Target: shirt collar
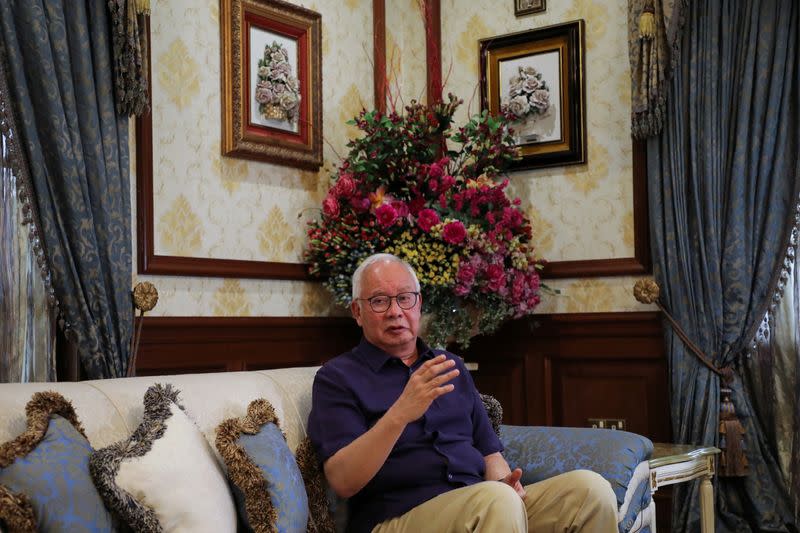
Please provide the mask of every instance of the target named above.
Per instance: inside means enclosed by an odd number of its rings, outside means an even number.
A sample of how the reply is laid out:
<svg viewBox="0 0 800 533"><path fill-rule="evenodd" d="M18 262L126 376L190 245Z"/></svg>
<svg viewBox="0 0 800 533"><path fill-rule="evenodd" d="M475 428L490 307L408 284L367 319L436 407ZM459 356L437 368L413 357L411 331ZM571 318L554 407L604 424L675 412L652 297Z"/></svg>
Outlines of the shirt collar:
<svg viewBox="0 0 800 533"><path fill-rule="evenodd" d="M364 363L368 365L374 372L379 372L390 360L397 359L369 342L363 335L361 340L355 351ZM417 337L416 345L419 356L418 361L423 361L435 357L434 351L421 339Z"/></svg>

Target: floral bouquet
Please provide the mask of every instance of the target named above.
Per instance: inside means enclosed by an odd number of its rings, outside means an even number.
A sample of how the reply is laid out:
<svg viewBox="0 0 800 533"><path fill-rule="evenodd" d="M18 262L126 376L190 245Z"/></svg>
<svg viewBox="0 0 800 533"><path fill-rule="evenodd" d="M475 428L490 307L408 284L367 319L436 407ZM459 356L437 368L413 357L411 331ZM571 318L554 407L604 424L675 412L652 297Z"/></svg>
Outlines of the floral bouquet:
<svg viewBox="0 0 800 533"><path fill-rule="evenodd" d="M504 110L520 120L530 115L544 115L550 107L550 90L541 73L531 66L518 66L518 75L511 77L508 96L504 103Z"/></svg>
<svg viewBox="0 0 800 533"><path fill-rule="evenodd" d="M402 114L363 111L352 121L365 135L349 142L350 153L332 177L333 184L324 200L320 218L309 222L306 258L312 275L322 279L341 305L348 306L352 300L351 275L362 260L376 252L390 252L404 259L416 270L421 285L424 312L429 317L425 339L434 346L444 346L449 340L467 346L472 335L492 332L506 319L530 314L539 302L541 262L534 257L531 223L519 207L521 200L507 197L508 180L498 178L517 156L506 115L495 118L485 111L454 132L450 129L453 113L461 102L450 94L449 101L429 109L413 101Z"/></svg>
<svg viewBox="0 0 800 533"><path fill-rule="evenodd" d="M299 81L293 74L286 47L274 41L271 45L266 45L263 57L258 61L257 80L255 92L255 99L259 104L259 112L263 118L292 122L296 122L301 98L299 92Z"/></svg>

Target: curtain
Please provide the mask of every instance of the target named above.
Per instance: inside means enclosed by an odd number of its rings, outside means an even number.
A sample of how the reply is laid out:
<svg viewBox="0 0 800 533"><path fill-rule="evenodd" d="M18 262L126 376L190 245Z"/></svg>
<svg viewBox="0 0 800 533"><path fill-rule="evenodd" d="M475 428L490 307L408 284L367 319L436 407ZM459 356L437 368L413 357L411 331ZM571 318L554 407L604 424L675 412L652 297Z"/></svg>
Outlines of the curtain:
<svg viewBox="0 0 800 533"><path fill-rule="evenodd" d="M777 457L782 476L790 494L790 501L794 502L794 521L800 524L800 272L796 256L789 266L782 298L774 310L767 314L757 337L757 353L743 360L742 373L748 396L752 398L757 419L763 427L767 441Z"/></svg>
<svg viewBox="0 0 800 533"><path fill-rule="evenodd" d="M720 368L731 368L747 352L774 293L789 241L798 191L799 116L798 41L798 3L790 0L696 0L687 5L679 59L668 86L663 134L648 141L648 181L654 273L662 289L662 301L692 339ZM745 443L750 474L744 478L717 478L717 526L719 531L788 531L794 515L778 461L740 377L731 384L733 404L746 430ZM698 361L671 329L666 330L666 348L671 380L671 417L675 442L702 445L719 445L720 379ZM699 531L698 483L676 485L673 502L673 524L676 531Z"/></svg>
<svg viewBox="0 0 800 533"><path fill-rule="evenodd" d="M10 167L10 129L6 128L7 122L3 120L3 127L0 133L0 382L56 381L55 350L55 322L51 307L48 303L45 280L39 271L34 251L29 239L28 225L23 225L22 204L19 196L17 179Z"/></svg>
<svg viewBox="0 0 800 533"><path fill-rule="evenodd" d="M105 3L88 0L65 2L58 0L7 0L0 3L0 42L8 67L11 100L23 153L29 167L31 195L41 223L41 238L49 260L53 288L59 304L59 320L69 339L77 344L79 357L88 378L125 376L133 318L130 291L132 276L130 232L130 189L127 118L116 114L108 12Z"/></svg>

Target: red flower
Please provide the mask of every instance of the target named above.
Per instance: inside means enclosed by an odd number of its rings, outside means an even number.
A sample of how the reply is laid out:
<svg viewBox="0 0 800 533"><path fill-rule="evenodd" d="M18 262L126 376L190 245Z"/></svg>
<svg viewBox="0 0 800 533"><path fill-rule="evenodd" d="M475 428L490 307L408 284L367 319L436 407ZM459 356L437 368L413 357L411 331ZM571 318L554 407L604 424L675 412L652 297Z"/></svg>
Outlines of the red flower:
<svg viewBox="0 0 800 533"><path fill-rule="evenodd" d="M431 228L440 222L439 216L434 210L430 209L424 209L419 212L417 220L417 224L424 232L429 232Z"/></svg>
<svg viewBox="0 0 800 533"><path fill-rule="evenodd" d="M389 227L396 221L398 217L398 213L392 205L388 204L383 204L376 209L375 214L378 221L381 226L385 227Z"/></svg>
<svg viewBox="0 0 800 533"><path fill-rule="evenodd" d="M486 276L488 279L488 286L491 291L496 291L505 285L505 275L504 270L502 266L497 264L492 264L487 267L486 272Z"/></svg>
<svg viewBox="0 0 800 533"><path fill-rule="evenodd" d="M323 201L323 213L330 218L335 218L339 216L340 211L338 202L334 196L328 195Z"/></svg>
<svg viewBox="0 0 800 533"><path fill-rule="evenodd" d="M336 195L343 198L348 198L352 196L356 191L356 184L350 172L341 174L337 183L334 187L336 191Z"/></svg>
<svg viewBox="0 0 800 533"><path fill-rule="evenodd" d="M447 190L452 187L455 183L455 178L449 174L442 176L440 181L440 185L442 192Z"/></svg>
<svg viewBox="0 0 800 533"><path fill-rule="evenodd" d="M409 204L410 213L416 217L423 209L425 204L425 199L421 196L415 196Z"/></svg>
<svg viewBox="0 0 800 533"><path fill-rule="evenodd" d="M450 244L459 244L465 240L467 236L466 229L461 221L452 221L445 225L442 232L443 239Z"/></svg>
<svg viewBox="0 0 800 533"><path fill-rule="evenodd" d="M405 217L409 215L409 207L403 202L399 200L393 200L390 205L396 210L398 217Z"/></svg>
<svg viewBox="0 0 800 533"><path fill-rule="evenodd" d="M443 174L443 170L442 166L438 163L432 163L429 168L428 173L430 177L434 178L438 178L442 176Z"/></svg>

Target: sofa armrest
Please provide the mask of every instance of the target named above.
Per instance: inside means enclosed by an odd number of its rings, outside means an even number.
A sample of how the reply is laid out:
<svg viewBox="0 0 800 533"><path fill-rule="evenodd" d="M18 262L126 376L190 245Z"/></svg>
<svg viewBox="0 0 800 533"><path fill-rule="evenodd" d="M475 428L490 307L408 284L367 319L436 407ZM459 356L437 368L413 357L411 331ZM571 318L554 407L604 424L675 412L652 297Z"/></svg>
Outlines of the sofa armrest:
<svg viewBox="0 0 800 533"><path fill-rule="evenodd" d="M512 468L520 467L523 472L522 481L523 485L549 478L576 469L586 469L596 472L609 481L621 507L630 481L637 466L651 456L653 449L652 442L644 436L624 431L603 429L523 426L501 425L501 440L505 448L503 455Z"/></svg>

